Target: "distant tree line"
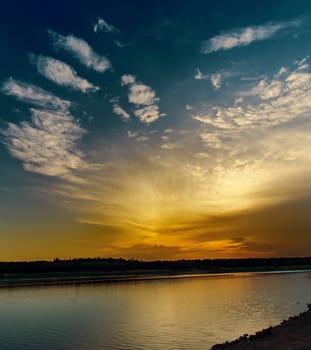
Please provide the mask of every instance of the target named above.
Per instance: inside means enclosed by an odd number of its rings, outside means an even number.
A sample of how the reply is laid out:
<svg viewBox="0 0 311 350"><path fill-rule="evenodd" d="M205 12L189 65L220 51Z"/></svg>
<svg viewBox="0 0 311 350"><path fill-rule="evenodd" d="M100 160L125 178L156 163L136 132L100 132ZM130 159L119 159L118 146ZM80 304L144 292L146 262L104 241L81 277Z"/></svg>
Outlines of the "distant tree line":
<svg viewBox="0 0 311 350"><path fill-rule="evenodd" d="M286 268L292 269L296 267L300 269L304 267L311 268L311 257L299 257L295 258L258 258L236 259L206 259L184 260L166 261L162 260L156 261L142 261L134 259L96 258L56 259L52 261L11 262L0 262L0 273L37 273L60 272L101 272L105 273L114 272L118 273L136 271L143 273L154 272L165 272L170 271L174 273L191 272L200 272L204 273L211 272L221 272L245 270L255 271L258 270L274 270Z"/></svg>

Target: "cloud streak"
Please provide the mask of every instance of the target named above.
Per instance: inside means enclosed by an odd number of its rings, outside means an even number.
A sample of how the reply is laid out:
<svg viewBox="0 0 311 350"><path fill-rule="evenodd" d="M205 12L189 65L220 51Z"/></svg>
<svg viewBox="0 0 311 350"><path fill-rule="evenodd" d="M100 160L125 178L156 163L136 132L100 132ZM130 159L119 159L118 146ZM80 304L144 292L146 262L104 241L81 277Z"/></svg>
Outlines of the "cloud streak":
<svg viewBox="0 0 311 350"><path fill-rule="evenodd" d="M290 21L292 22L274 23L267 23L262 25L256 26L251 26L243 28L238 29L233 31L224 32L209 39L201 42L201 46L200 49L201 53L206 54L214 52L221 50L228 50L237 47L247 46L256 41L260 41L269 39L273 37L276 33L282 30L291 27L296 26L300 23L296 21Z"/></svg>
<svg viewBox="0 0 311 350"><path fill-rule="evenodd" d="M208 74L203 74L199 68L197 68L194 77L195 80L208 80L210 79L210 75Z"/></svg>
<svg viewBox="0 0 311 350"><path fill-rule="evenodd" d="M100 18L97 18L97 20L95 24L93 26L93 31L96 33L103 32L110 33L114 33L119 32L119 29L112 25L107 23L104 19Z"/></svg>
<svg viewBox="0 0 311 350"><path fill-rule="evenodd" d="M114 104L113 107L113 112L118 115L125 121L129 120L130 119L130 115L119 105L118 104Z"/></svg>
<svg viewBox="0 0 311 350"><path fill-rule="evenodd" d="M76 37L72 35L64 36L57 33L53 31L49 30L48 32L52 40L53 44L56 49L62 49L67 51L77 58L83 65L100 73L102 73L109 69L111 65L110 61L104 56L97 54L89 45L85 40Z"/></svg>
<svg viewBox="0 0 311 350"><path fill-rule="evenodd" d="M52 110L56 110L67 111L71 105L71 101L64 100L41 88L34 85L19 81L12 78L10 78L2 84L1 91L5 94L9 96L13 96L19 100L23 102L37 106L43 108Z"/></svg>
<svg viewBox="0 0 311 350"><path fill-rule="evenodd" d="M31 55L31 60L36 66L38 71L41 75L59 85L65 86L85 93L98 91L100 88L92 84L85 79L79 77L74 69L69 65L59 60L50 57L40 56L42 55L37 56Z"/></svg>
<svg viewBox="0 0 311 350"><path fill-rule="evenodd" d="M199 68L197 68L194 77L195 80L206 80L210 81L214 89L217 90L221 88L222 78L225 76L229 76L231 75L227 73L223 74L219 73L207 74L203 74Z"/></svg>

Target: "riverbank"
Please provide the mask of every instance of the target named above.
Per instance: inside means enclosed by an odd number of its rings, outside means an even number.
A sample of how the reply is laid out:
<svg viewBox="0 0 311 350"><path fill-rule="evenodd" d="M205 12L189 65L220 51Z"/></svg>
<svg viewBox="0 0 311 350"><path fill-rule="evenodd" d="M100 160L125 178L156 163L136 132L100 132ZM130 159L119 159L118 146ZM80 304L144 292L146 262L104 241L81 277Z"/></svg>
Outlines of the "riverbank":
<svg viewBox="0 0 311 350"><path fill-rule="evenodd" d="M228 273L219 273L210 274L194 273L176 274L168 272L160 274L156 272L152 273L138 272L137 273L125 274L91 274L37 274L33 276L29 275L28 276L22 275L11 275L0 278L0 288L14 287L41 286L46 286L69 285L73 284L77 285L84 284L92 284L109 283L141 281L186 278L208 277L227 276L232 275Z"/></svg>
<svg viewBox="0 0 311 350"><path fill-rule="evenodd" d="M108 283L127 282L133 282L157 280L189 278L220 278L229 276L242 278L260 274L264 275L311 272L311 269L302 269L300 270L250 271L239 271L213 272L191 271L178 272L169 270L165 271L160 271L156 270L152 271L129 271L126 273L114 272L116 273L90 272L76 272L66 273L62 272L58 273L26 273L22 274L14 273L0 274L0 288L11 288L24 287L47 286L72 285Z"/></svg>
<svg viewBox="0 0 311 350"><path fill-rule="evenodd" d="M311 350L311 304L308 305L308 310L302 313L297 316L291 317L287 320L285 320L280 324L274 327L270 327L261 331L260 331L253 335L249 335L245 334L238 339L234 341L221 344L217 344L212 347L211 350L286 350Z"/></svg>
<svg viewBox="0 0 311 350"><path fill-rule="evenodd" d="M92 272L78 272L66 273L62 272L56 273L25 273L21 274L15 273L0 274L0 288L9 288L43 286L72 285L93 284L107 283L132 282L171 279L196 278L221 278L225 277L240 278L254 276L258 276L258 274L266 275L311 272L311 269L299 269L297 270L277 270L273 271L269 270L256 271L235 271L229 270L222 273L206 271L206 272L194 270L190 271L179 271L179 272L168 270L161 271L157 270L147 270L127 271L126 273L114 272L116 273Z"/></svg>

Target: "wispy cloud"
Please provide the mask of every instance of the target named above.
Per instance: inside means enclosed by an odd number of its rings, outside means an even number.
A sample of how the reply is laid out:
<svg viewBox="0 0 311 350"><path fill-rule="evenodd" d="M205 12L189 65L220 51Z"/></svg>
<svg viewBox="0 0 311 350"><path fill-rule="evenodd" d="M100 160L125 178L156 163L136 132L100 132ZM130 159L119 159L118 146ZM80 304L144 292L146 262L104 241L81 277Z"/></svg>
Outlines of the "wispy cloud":
<svg viewBox="0 0 311 350"><path fill-rule="evenodd" d="M30 55L31 62L35 64L39 73L48 79L56 83L57 84L69 87L75 90L78 90L84 93L97 91L99 88L86 80L78 76L75 70L69 65L63 62L53 58L39 55L40 56Z"/></svg>
<svg viewBox="0 0 311 350"><path fill-rule="evenodd" d="M127 134L129 138L137 138L135 137L139 136L139 132L136 132L128 131Z"/></svg>
<svg viewBox="0 0 311 350"><path fill-rule="evenodd" d="M107 23L104 19L100 18L97 18L97 20L95 24L93 25L93 29L95 33L104 32L110 33L119 32L119 29L112 25Z"/></svg>
<svg viewBox="0 0 311 350"><path fill-rule="evenodd" d="M123 48L129 45L130 44L119 42L121 41L115 40L114 42L116 45L117 46L120 48Z"/></svg>
<svg viewBox="0 0 311 350"><path fill-rule="evenodd" d="M19 100L26 103L32 104L39 107L47 109L67 111L71 105L71 102L64 100L41 88L34 85L19 81L12 78L10 78L2 84L1 90L4 94L15 97Z"/></svg>
<svg viewBox="0 0 311 350"><path fill-rule="evenodd" d="M194 107L191 105L190 104L186 104L185 107L185 109L189 111L193 109Z"/></svg>
<svg viewBox="0 0 311 350"><path fill-rule="evenodd" d="M210 79L210 75L208 74L203 74L199 68L197 68L194 77L195 80L204 80L204 79L208 80Z"/></svg>
<svg viewBox="0 0 311 350"><path fill-rule="evenodd" d="M130 115L119 105L115 103L113 106L113 112L118 115L125 121L129 120L130 119Z"/></svg>
<svg viewBox="0 0 311 350"><path fill-rule="evenodd" d="M85 40L76 37L72 35L64 36L57 33L53 31L49 30L48 32L52 40L53 44L56 49L63 49L69 52L75 56L81 63L89 68L91 68L98 72L102 73L111 67L110 61L104 56L97 54L89 45Z"/></svg>
<svg viewBox="0 0 311 350"><path fill-rule="evenodd" d="M6 130L0 130L4 138L4 143L9 151L15 158L20 159L23 163L25 170L45 175L59 177L64 177L74 169L79 169L83 164L82 153L76 149L76 144L85 131L69 113L61 112L62 113L32 109L31 110L32 115L30 123L25 121L18 124L9 123Z"/></svg>
<svg viewBox="0 0 311 350"><path fill-rule="evenodd" d="M262 25L256 26L251 26L237 29L232 31L224 32L209 39L201 42L201 46L200 51L205 54L221 50L226 50L231 49L235 47L246 46L250 44L255 41L259 41L269 39L273 37L276 33L286 28L296 26L301 22L297 21L288 21L290 22L274 23L267 23Z"/></svg>
<svg viewBox="0 0 311 350"><path fill-rule="evenodd" d="M138 136L136 139L136 141L142 143L148 141L149 141L149 137L147 136Z"/></svg>
<svg viewBox="0 0 311 350"><path fill-rule="evenodd" d="M221 75L219 74L212 74L210 80L211 78L211 82L215 90L218 90L221 86Z"/></svg>
<svg viewBox="0 0 311 350"><path fill-rule="evenodd" d="M197 68L194 77L195 80L209 80L212 84L215 90L218 90L221 86L221 81L224 74L219 73L207 74L203 74L199 68Z"/></svg>
<svg viewBox="0 0 311 350"><path fill-rule="evenodd" d="M157 104L160 99L156 95L155 91L150 87L142 83L137 81L135 76L129 74L121 76L121 86L128 86L129 90L128 97L129 102L135 105L135 109L134 113L142 122L147 123L152 123L160 117L159 108Z"/></svg>
<svg viewBox="0 0 311 350"><path fill-rule="evenodd" d="M173 143L165 142L163 143L162 143L160 147L163 149L169 150L173 150L177 148L177 146Z"/></svg>

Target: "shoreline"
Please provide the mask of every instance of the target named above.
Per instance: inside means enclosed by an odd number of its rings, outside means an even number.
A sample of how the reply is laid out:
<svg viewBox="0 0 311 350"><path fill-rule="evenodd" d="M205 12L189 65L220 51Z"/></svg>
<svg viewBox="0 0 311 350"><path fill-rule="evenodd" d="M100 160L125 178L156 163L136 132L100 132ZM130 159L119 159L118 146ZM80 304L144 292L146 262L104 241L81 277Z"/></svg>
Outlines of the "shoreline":
<svg viewBox="0 0 311 350"><path fill-rule="evenodd" d="M127 273L104 274L100 273L96 274L92 273L87 273L81 274L77 273L57 274L53 273L31 274L8 274L0 275L0 289L9 288L49 286L83 285L90 284L120 283L129 282L137 282L163 280L193 278L221 278L226 277L239 278L264 275L289 274L311 272L311 269L297 269L293 270L266 270L260 271L256 270L252 271L232 271L232 270L221 272L203 272L187 271L178 273L169 271L159 273L159 271L151 272L141 271L137 271L134 273Z"/></svg>
<svg viewBox="0 0 311 350"><path fill-rule="evenodd" d="M306 350L311 349L311 304L307 304L307 310L295 316L290 317L279 324L275 326L266 328L251 335L245 334L236 340L220 344L216 344L209 350L289 350Z"/></svg>

